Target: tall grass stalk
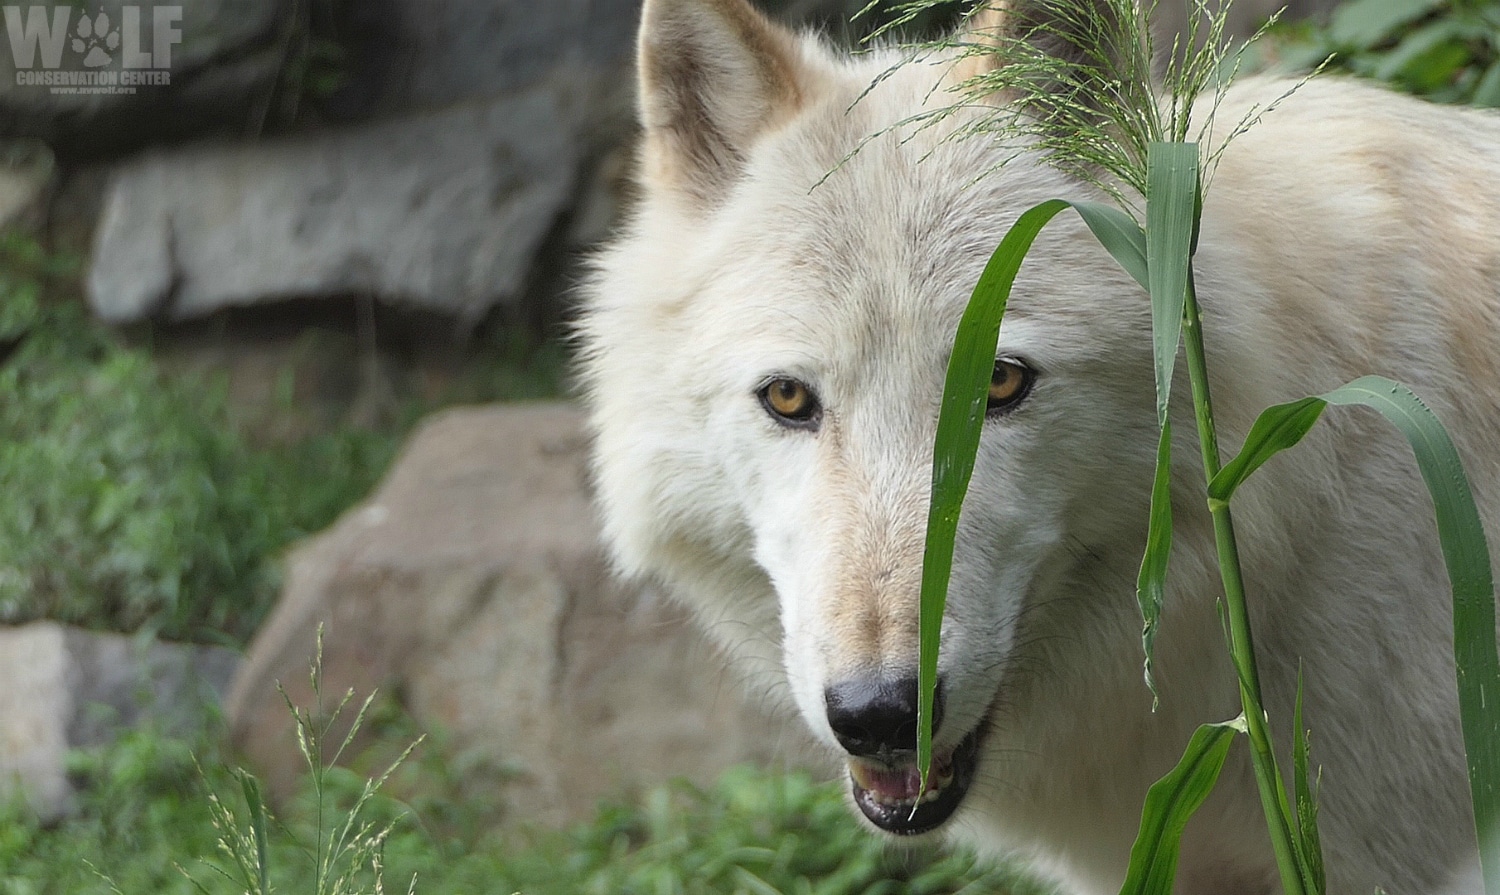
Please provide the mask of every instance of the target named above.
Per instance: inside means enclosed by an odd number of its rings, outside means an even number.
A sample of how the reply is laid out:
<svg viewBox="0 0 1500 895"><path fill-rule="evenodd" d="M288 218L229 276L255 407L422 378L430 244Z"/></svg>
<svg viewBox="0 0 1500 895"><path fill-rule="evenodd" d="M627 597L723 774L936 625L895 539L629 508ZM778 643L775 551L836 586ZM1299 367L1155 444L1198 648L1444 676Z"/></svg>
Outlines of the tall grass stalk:
<svg viewBox="0 0 1500 895"><path fill-rule="evenodd" d="M1147 684L1170 547L1170 386L1180 343L1184 346L1224 595L1224 621L1244 712L1235 722L1200 727L1178 767L1149 792L1124 891L1171 893L1181 830L1216 781L1234 731L1245 733L1284 891L1291 895L1316 895L1325 887L1299 689L1294 738L1295 812L1289 803L1261 693L1230 502L1234 488L1271 455L1298 442L1328 403L1359 403L1376 408L1408 436L1432 495L1454 595L1458 682L1473 801L1487 892L1500 893L1500 704L1500 662L1496 656L1493 582L1484 534L1456 452L1441 425L1408 389L1371 376L1332 392L1268 410L1252 429L1239 456L1225 466L1218 445L1192 261L1207 176L1226 145L1267 110L1253 110L1204 156L1194 141L1191 113L1213 73L1225 69L1224 8L1213 14L1200 3L1195 17L1208 37L1198 49L1196 28L1170 52L1162 97L1150 88L1152 47L1144 13L1128 0L1053 0L1040 18L984 25L945 48L996 54L998 61L961 85L969 105L977 94L1004 92L1009 109L978 118L964 133L1000 132L1029 143L1059 168L1099 187L1121 207L1051 200L1023 213L994 253L980 278L955 338L935 441L933 487L922 590L918 761L925 778L931 759L931 726L941 625L960 509L973 467L1001 321L1019 267L1039 231L1064 208L1074 208L1103 245L1150 294L1160 436L1147 542L1137 588L1143 614ZM1208 137L1225 81L1207 103L1208 119L1196 133ZM1065 60L1040 48L1060 41L1078 51ZM1145 228L1140 227L1136 199L1145 200ZM932 3L904 4L913 15Z"/></svg>
<svg viewBox="0 0 1500 895"><path fill-rule="evenodd" d="M355 694L348 689L330 711L324 704L322 681L323 630L320 624L310 676L315 699L314 707L298 707L278 684L278 688L295 720L298 748L309 771L313 790L315 817L313 846L305 851L313 869L313 883L309 895L360 895L368 891L383 895L384 847L399 818L383 824L366 819L368 804L396 770L405 762L424 738L418 737L378 776L366 779L349 807L336 807L328 786L329 772L353 743L377 694L371 693L360 705L342 738L333 735ZM217 847L227 865L204 859L203 865L248 895L272 895L274 877L268 828L274 821L257 778L239 769L234 774L240 784L239 799L228 799L210 789L210 815L218 836ZM210 890L192 874L178 866L202 895L212 895ZM407 895L415 894L416 879L414 875L407 888ZM230 805L243 800L244 814Z"/></svg>
<svg viewBox="0 0 1500 895"><path fill-rule="evenodd" d="M1308 870L1314 860L1321 864L1321 855L1306 854L1296 833L1296 818L1288 809L1284 783L1276 760L1268 715L1265 711L1257 666L1255 660L1251 624L1230 505L1225 500L1210 507L1224 595L1223 605L1231 652L1237 673L1246 732L1253 751L1253 767L1285 893L1295 895L1317 891ZM1184 294L1183 334L1206 488L1222 467L1212 407L1201 317L1189 267ZM1158 144L1153 150L1152 162L1170 153L1181 167L1163 176L1197 178L1198 150L1194 144ZM1185 198L1201 203L1195 185L1194 194ZM1148 227L1149 205L1157 196L1148 196Z"/></svg>

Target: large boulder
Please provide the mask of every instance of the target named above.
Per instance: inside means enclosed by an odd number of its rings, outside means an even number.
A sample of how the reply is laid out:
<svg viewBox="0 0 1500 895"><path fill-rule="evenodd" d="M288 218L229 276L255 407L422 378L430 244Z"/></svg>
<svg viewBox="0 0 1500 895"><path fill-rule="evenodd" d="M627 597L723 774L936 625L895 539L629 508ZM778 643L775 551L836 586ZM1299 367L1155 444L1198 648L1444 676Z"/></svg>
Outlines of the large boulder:
<svg viewBox="0 0 1500 895"><path fill-rule="evenodd" d="M640 0L571 0L542 4L510 0L372 0L347 6L337 31L346 45L345 81L321 106L326 120L340 125L297 136L208 147L163 149L121 166L111 180L97 232L87 290L92 307L105 320L122 324L148 318L191 319L226 308L311 298L361 296L444 314L468 324L498 307L511 309L511 319L549 321L559 314L559 285L573 278L579 248L603 238L617 217L634 122L632 60ZM766 0L775 13L798 22L847 10L849 0Z"/></svg>
<svg viewBox="0 0 1500 895"><path fill-rule="evenodd" d="M124 730L149 723L166 734L191 735L204 729L214 705L225 693L240 659L235 652L219 647L170 644L131 636L82 631L46 621L15 627L0 627L0 748L0 799L19 795L42 820L53 821L68 812L73 797L66 766L67 749L106 744Z"/></svg>
<svg viewBox="0 0 1500 895"><path fill-rule="evenodd" d="M308 673L319 625L326 631L322 667L324 699L379 688L398 695L420 723L442 729L452 754L483 757L514 772L496 797L514 816L555 824L588 815L599 798L623 786L650 785L679 775L705 783L731 763L802 757L794 727L783 728L741 699L739 686L679 609L648 588L614 581L601 551L586 484L581 412L564 403L459 409L435 417L415 435L378 491L329 530L293 551L283 598L252 645L227 707L232 736L277 794L288 794L301 771L290 714L276 688L277 680L300 705L314 703Z"/></svg>
<svg viewBox="0 0 1500 895"><path fill-rule="evenodd" d="M349 6L339 29L353 59L342 96L333 98L340 113L387 115L502 94L555 79L563 71L590 76L607 95L611 84L630 81L641 0L551 0L543 4L528 0L365 0ZM864 0L751 0L774 17L794 25L838 25L867 4ZM628 93L617 94L606 102L629 101Z"/></svg>
<svg viewBox="0 0 1500 895"><path fill-rule="evenodd" d="M39 141L22 140L8 141L0 140L0 231L18 223L29 223L28 219L37 215L54 176L54 164L51 152Z"/></svg>
<svg viewBox="0 0 1500 895"><path fill-rule="evenodd" d="M86 292L97 315L119 323L151 316L181 319L206 314L220 307L315 296L367 295L471 320L521 294L537 250L573 197L578 160L575 140L555 122L568 97L549 89L494 101L479 101L436 112L275 142L167 151L127 164L116 173L98 229Z"/></svg>
<svg viewBox="0 0 1500 895"><path fill-rule="evenodd" d="M364 0L347 10L349 43L357 62L345 90L360 94L367 112L387 114L442 107L456 102L502 95L556 79L563 70L591 76L602 84L615 79L629 63L641 0L552 0L544 4L523 0Z"/></svg>

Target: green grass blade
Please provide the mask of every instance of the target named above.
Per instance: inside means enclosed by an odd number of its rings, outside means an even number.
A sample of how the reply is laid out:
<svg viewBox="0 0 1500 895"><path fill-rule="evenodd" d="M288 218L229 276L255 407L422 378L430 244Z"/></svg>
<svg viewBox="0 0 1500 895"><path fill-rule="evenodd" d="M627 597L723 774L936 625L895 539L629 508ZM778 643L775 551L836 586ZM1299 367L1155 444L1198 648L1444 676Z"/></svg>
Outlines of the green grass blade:
<svg viewBox="0 0 1500 895"><path fill-rule="evenodd" d="M1483 527L1456 448L1436 416L1408 388L1383 377L1365 377L1323 396L1331 405L1357 404L1375 408L1407 436L1434 503L1438 532L1452 588L1459 699L1474 811L1486 890L1491 895L1500 895L1500 651L1497 647L1493 573Z"/></svg>
<svg viewBox="0 0 1500 895"><path fill-rule="evenodd" d="M1128 274L1145 289L1149 289L1146 236L1144 232L1129 215L1112 206L1087 202L1070 203L1104 248L1109 252Z"/></svg>
<svg viewBox="0 0 1500 895"><path fill-rule="evenodd" d="M1147 542L1137 580L1137 596L1143 620L1142 637L1145 682L1153 695L1153 711L1156 705L1157 694L1153 674L1154 642L1165 597L1164 588L1173 530L1172 512L1170 496L1170 452L1171 426L1167 424L1161 428L1156 465L1150 501Z"/></svg>
<svg viewBox="0 0 1500 895"><path fill-rule="evenodd" d="M1187 822L1209 795L1218 778L1236 733L1244 732L1243 718L1231 722L1201 725L1194 734L1177 766L1148 790L1139 833L1131 852L1130 866L1120 895L1171 895L1180 849L1180 838Z"/></svg>
<svg viewBox="0 0 1500 895"><path fill-rule="evenodd" d="M1301 671L1299 667L1297 692L1294 710L1294 792L1296 813L1298 857L1303 878L1309 892L1326 892L1326 883L1320 837L1317 825L1317 794L1310 775L1310 743L1303 719L1303 692Z"/></svg>
<svg viewBox="0 0 1500 895"><path fill-rule="evenodd" d="M1148 150L1146 247L1149 289L1152 307L1153 341L1157 388L1157 408L1160 426L1166 424L1172 378L1180 340L1188 280L1198 187L1199 159L1196 143L1152 143Z"/></svg>
<svg viewBox="0 0 1500 895"><path fill-rule="evenodd" d="M931 718L937 670L937 654L953 551L953 540L977 449L1000 322L1022 259L1042 227L1064 208L1073 207L1103 246L1144 289L1148 285L1146 236L1132 218L1119 209L1098 203L1051 200L1024 213L996 249L976 285L957 334L947 376L934 452L933 491L924 559L920 622L918 764L925 776L931 754Z"/></svg>
<svg viewBox="0 0 1500 895"><path fill-rule="evenodd" d="M1300 442L1320 417L1328 402L1318 396L1270 407L1255 420L1240 452L1222 468L1209 485L1208 493L1211 501L1227 502L1239 485L1275 454Z"/></svg>
<svg viewBox="0 0 1500 895"><path fill-rule="evenodd" d="M1151 299L1158 421L1161 430L1151 496L1147 545L1137 577L1137 596L1143 619L1144 678L1154 697L1153 660L1154 643L1164 600L1165 582L1172 539L1172 520L1170 502L1170 429L1168 413L1172 377L1181 337L1190 270L1199 183L1198 152L1195 144L1152 143L1148 151L1147 229L1138 242L1123 225L1115 225L1127 235L1116 238L1138 247L1143 241L1146 265L1145 280ZM1123 267L1140 281L1136 256L1122 248L1110 250ZM1105 243L1105 236L1091 224L1096 235Z"/></svg>
<svg viewBox="0 0 1500 895"><path fill-rule="evenodd" d="M931 733L941 627L950 576L957 524L973 468L985 415L987 391L993 374L998 333L1010 292L1021 264L1040 230L1069 203L1050 199L1024 212L997 246L975 286L957 332L945 384L934 448L932 498L929 512L920 599L919 658L918 764L924 780L931 761Z"/></svg>
<svg viewBox="0 0 1500 895"><path fill-rule="evenodd" d="M1209 486L1212 499L1227 500L1238 485L1276 452L1295 445L1308 431L1325 404L1370 406L1406 435L1433 500L1439 536L1452 588L1458 689L1474 814L1486 889L1488 895L1500 895L1500 651L1497 647L1493 573L1484 532L1458 453L1437 417L1406 387L1383 377L1369 376L1317 397L1268 408L1255 423L1239 457L1226 466Z"/></svg>
<svg viewBox="0 0 1500 895"><path fill-rule="evenodd" d="M257 889L255 895L270 895L269 881L268 840L265 803L258 780L248 772L239 769L237 773L248 808L255 851L255 865Z"/></svg>
<svg viewBox="0 0 1500 895"><path fill-rule="evenodd" d="M1164 600L1164 588L1172 537L1172 520L1170 500L1170 425L1163 421L1152 488L1146 549L1137 578L1137 596L1143 619L1142 638L1145 682L1152 691L1154 707L1156 694L1152 665L1155 637ZM1100 242L1124 269L1145 289L1150 289L1146 235L1129 216L1113 207L1088 203L1074 203L1074 207Z"/></svg>

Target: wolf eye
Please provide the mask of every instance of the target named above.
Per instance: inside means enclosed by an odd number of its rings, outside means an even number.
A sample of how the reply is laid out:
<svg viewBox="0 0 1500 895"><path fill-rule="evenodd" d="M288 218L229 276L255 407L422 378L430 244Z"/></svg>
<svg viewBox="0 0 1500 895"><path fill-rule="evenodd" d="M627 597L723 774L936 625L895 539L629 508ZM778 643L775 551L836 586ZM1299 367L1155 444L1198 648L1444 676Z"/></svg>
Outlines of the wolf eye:
<svg viewBox="0 0 1500 895"><path fill-rule="evenodd" d="M776 420L784 425L806 428L816 427L821 415L821 405L810 389L800 381L789 378L778 378L770 381L759 390L758 395L763 406Z"/></svg>
<svg viewBox="0 0 1500 895"><path fill-rule="evenodd" d="M1017 361L1001 359L996 362L988 392L986 412L990 415L1001 413L1012 409L1024 399L1029 392L1034 379L1034 371Z"/></svg>

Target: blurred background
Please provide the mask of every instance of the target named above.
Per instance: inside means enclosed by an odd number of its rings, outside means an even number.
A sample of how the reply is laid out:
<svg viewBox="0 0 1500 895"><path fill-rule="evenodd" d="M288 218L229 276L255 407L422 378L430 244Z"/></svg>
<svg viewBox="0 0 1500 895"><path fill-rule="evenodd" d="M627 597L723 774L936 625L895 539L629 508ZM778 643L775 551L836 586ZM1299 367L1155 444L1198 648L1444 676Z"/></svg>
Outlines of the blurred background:
<svg viewBox="0 0 1500 895"><path fill-rule="evenodd" d="M967 856L895 850L858 830L819 756L732 679L678 610L649 588L610 579L590 514L579 412L569 400L567 324L585 260L627 208L634 136L632 55L639 0L99 0L41 4L5 4L0 54L0 895L89 892L373 892L382 854L387 886L424 892L1029 892L1038 884ZM1500 2L1485 0L1299 0L1244 65L1306 70L1332 54L1333 66L1442 101L1500 105ZM757 0L774 17L852 47L894 13L889 3L850 24L858 0ZM319 845L355 810L339 875L320 868ZM1281 4L1238 0L1229 25L1246 38ZM940 35L963 12L958 2L924 13L906 37ZM1172 35L1186 10L1163 2L1157 31ZM367 786L425 735L374 796Z"/></svg>

